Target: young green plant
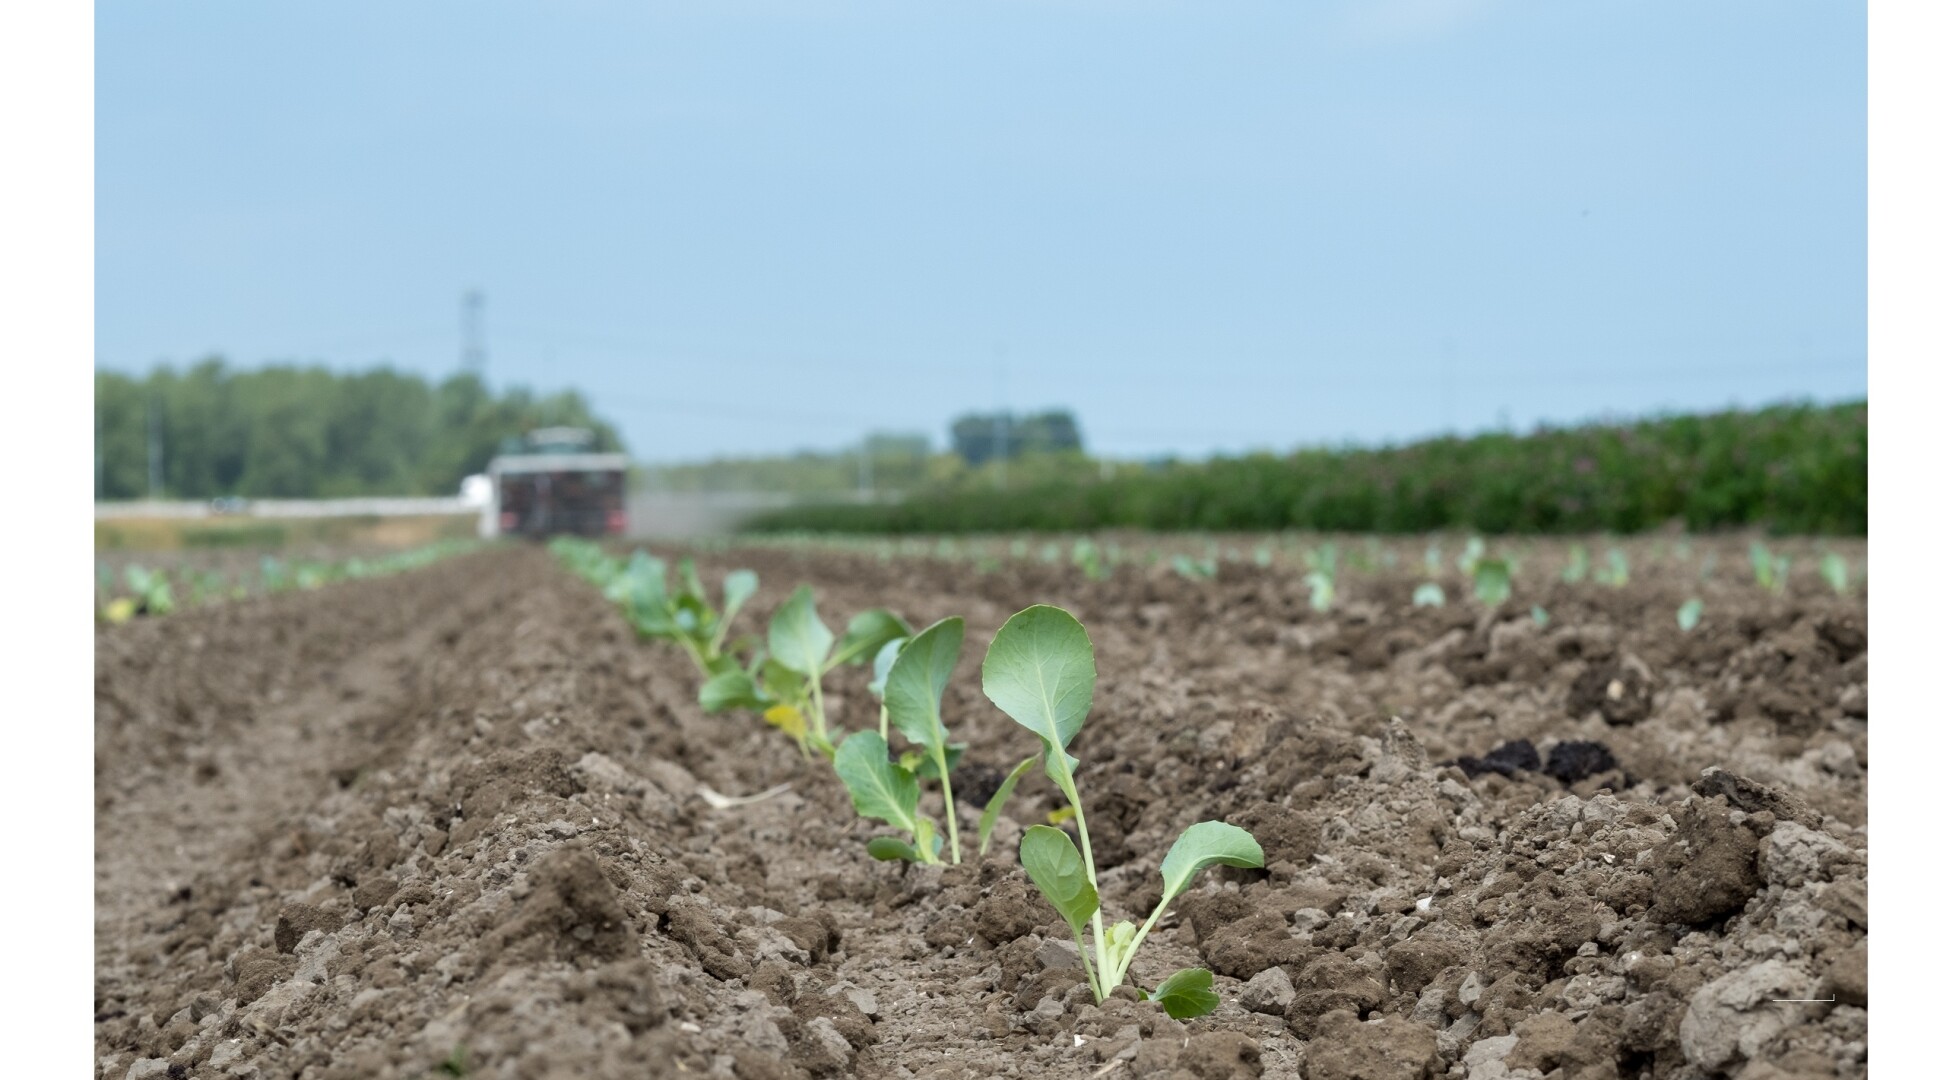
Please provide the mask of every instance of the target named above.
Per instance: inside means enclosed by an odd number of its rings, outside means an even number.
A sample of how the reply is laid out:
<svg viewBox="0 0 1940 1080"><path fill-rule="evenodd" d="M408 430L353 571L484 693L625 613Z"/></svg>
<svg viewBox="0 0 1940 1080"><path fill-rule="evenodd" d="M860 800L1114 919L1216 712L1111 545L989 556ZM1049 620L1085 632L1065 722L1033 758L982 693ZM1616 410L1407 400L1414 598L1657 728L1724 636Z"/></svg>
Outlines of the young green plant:
<svg viewBox="0 0 1940 1080"><path fill-rule="evenodd" d="M847 736L835 756L835 766L858 812L903 829L911 835L911 843L871 841L871 855L921 862L938 862L940 844L934 824L918 812L921 779L936 778L940 783L951 862L962 862L950 775L960 748L951 746L942 718L942 699L961 652L965 624L959 616L942 620L903 642L889 664L882 683L883 708L888 721L915 749L898 761L890 761L888 743L879 733L863 731Z"/></svg>
<svg viewBox="0 0 1940 1080"><path fill-rule="evenodd" d="M1308 571L1304 579L1310 590L1310 606L1313 611L1324 613L1331 609L1334 600L1336 573L1338 560L1335 545L1327 543L1305 555Z"/></svg>
<svg viewBox="0 0 1940 1080"><path fill-rule="evenodd" d="M1509 563L1501 557L1480 558L1475 564L1473 587L1475 597L1483 603L1492 607L1499 606L1508 600L1511 590L1511 572Z"/></svg>
<svg viewBox="0 0 1940 1080"><path fill-rule="evenodd" d="M709 714L730 707L752 708L796 739L805 754L811 749L828 757L835 755L823 692L823 677L838 666L871 660L891 641L910 636L910 629L902 619L884 609L868 609L853 617L839 640L816 613L812 586L802 585L774 612L767 635L767 655L745 669L731 659L714 672L699 690L700 703Z"/></svg>
<svg viewBox="0 0 1940 1080"><path fill-rule="evenodd" d="M1264 855L1257 841L1242 828L1218 821L1196 823L1184 831L1161 862L1162 899L1142 925L1123 920L1107 926L1097 892L1097 868L1074 772L1077 761L1066 748L1083 726L1092 703L1097 676L1092 645L1082 625L1063 609L1039 604L1010 617L993 640L983 665L983 692L1004 713L1039 738L1045 771L1068 802L1079 839L1076 845L1063 830L1042 824L1029 827L1020 846L1020 859L1030 877L1071 929L1090 988L1099 1002L1127 980L1137 950L1173 900L1184 891L1203 868L1214 864L1256 868L1264 865ZM1174 1019L1202 1015L1217 1007L1210 971L1187 968L1140 995L1157 1000ZM1029 760L1014 771L1006 787L1030 765ZM1087 923L1091 932L1089 948L1084 937Z"/></svg>
<svg viewBox="0 0 1940 1080"><path fill-rule="evenodd" d="M1697 626L1702 616L1704 605L1701 599L1694 597L1688 599L1681 604L1676 613L1677 624L1682 632L1689 633Z"/></svg>

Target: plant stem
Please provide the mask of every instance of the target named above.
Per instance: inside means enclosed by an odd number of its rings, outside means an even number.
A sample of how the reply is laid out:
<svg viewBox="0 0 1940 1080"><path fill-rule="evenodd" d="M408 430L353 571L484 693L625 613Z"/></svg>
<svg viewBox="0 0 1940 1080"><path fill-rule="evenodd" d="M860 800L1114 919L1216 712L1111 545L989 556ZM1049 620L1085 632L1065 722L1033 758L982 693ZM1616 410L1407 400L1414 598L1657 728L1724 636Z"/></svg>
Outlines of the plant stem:
<svg viewBox="0 0 1940 1080"><path fill-rule="evenodd" d="M1078 953L1086 975L1087 981L1094 994L1094 999L1101 1003L1105 998L1105 992L1101 990L1100 980L1094 969L1084 944L1082 931L1074 928L1074 939L1077 945ZM1103 966L1103 958L1101 954L1099 967Z"/></svg>
<svg viewBox="0 0 1940 1080"><path fill-rule="evenodd" d="M712 674L700 649L696 643L683 633L676 635L676 639L694 662L704 679Z"/></svg>
<svg viewBox="0 0 1940 1080"><path fill-rule="evenodd" d="M958 835L958 826L955 814L947 760L947 750L938 747L934 756L941 779L942 791L953 863L961 864L961 857Z"/></svg>
<svg viewBox="0 0 1940 1080"><path fill-rule="evenodd" d="M1097 875L1083 809L1077 794L1074 776L1070 778L1070 783L1065 793L1071 800L1075 819L1080 833L1081 847L1088 878L1096 892ZM1106 942L1102 899L1099 906L1093 914L1092 923L1093 938L1099 955L1100 967L1104 967ZM1094 985L1094 995L1101 1004L1105 996L1118 984L1114 982L1109 986ZM1061 748L1048 748L1062 754ZM1069 778L1068 766L1064 768Z"/></svg>
<svg viewBox="0 0 1940 1080"><path fill-rule="evenodd" d="M879 733L886 743L889 736L889 722L886 704L880 707L879 726Z"/></svg>
<svg viewBox="0 0 1940 1080"><path fill-rule="evenodd" d="M824 702L820 676L818 673L811 681L812 696L811 701L811 718L819 744L823 747L829 747L832 754L832 746L828 737Z"/></svg>

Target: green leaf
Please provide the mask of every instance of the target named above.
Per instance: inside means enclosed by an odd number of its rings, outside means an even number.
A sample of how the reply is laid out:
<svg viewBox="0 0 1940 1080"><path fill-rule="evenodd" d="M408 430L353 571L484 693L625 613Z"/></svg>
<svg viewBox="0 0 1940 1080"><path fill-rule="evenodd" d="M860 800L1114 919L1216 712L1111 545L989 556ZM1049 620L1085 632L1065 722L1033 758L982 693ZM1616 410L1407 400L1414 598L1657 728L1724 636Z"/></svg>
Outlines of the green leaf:
<svg viewBox="0 0 1940 1080"><path fill-rule="evenodd" d="M1137 934L1137 925L1128 920L1122 920L1108 927L1105 935L1106 957L1121 957L1130 948Z"/></svg>
<svg viewBox="0 0 1940 1080"><path fill-rule="evenodd" d="M901 860L915 863L923 861L919 855L917 849L905 841L892 837L876 837L867 842L866 849L869 855L878 860L885 861Z"/></svg>
<svg viewBox="0 0 1940 1080"><path fill-rule="evenodd" d="M1319 571L1311 571L1304 577L1310 591L1310 607L1317 612L1327 612L1332 606L1334 595L1334 583L1332 574Z"/></svg>
<svg viewBox="0 0 1940 1080"><path fill-rule="evenodd" d="M1842 556L1836 553L1828 553L1821 559L1821 572L1829 587L1839 596L1845 596L1850 588L1850 577L1847 563Z"/></svg>
<svg viewBox="0 0 1940 1080"><path fill-rule="evenodd" d="M873 677L867 688L870 693L879 699L883 697L886 687L887 676L907 639L898 638L883 645L877 652L872 665Z"/></svg>
<svg viewBox="0 0 1940 1080"><path fill-rule="evenodd" d="M913 834L917 832L918 783L911 774L889 760L887 746L878 733L864 730L851 734L842 743L834 756L834 769L851 794L855 810L863 816L879 820Z"/></svg>
<svg viewBox="0 0 1940 1080"><path fill-rule="evenodd" d="M706 594L691 557L683 557L678 566L678 577L681 589L680 600L690 600L699 607L706 608Z"/></svg>
<svg viewBox="0 0 1940 1080"><path fill-rule="evenodd" d="M1060 749L1066 747L1082 727L1092 703L1096 672L1092 645L1082 625L1065 610L1047 605L1034 605L1012 616L999 630L988 651L982 669L984 693L997 707L1019 724Z"/></svg>
<svg viewBox="0 0 1940 1080"><path fill-rule="evenodd" d="M890 721L909 741L925 748L931 758L946 751L947 735L940 713L942 697L958 660L964 633L964 619L954 616L939 621L906 641L888 673L883 699Z"/></svg>
<svg viewBox="0 0 1940 1080"><path fill-rule="evenodd" d="M1439 584L1432 582L1427 582L1417 587L1413 593L1412 602L1415 607L1442 607L1445 603L1445 593Z"/></svg>
<svg viewBox="0 0 1940 1080"><path fill-rule="evenodd" d="M1224 822L1208 821L1192 825L1181 834L1163 860L1161 870L1166 902L1183 892L1202 869L1213 864L1241 867L1258 868L1264 866L1264 854L1258 842L1244 829Z"/></svg>
<svg viewBox="0 0 1940 1080"><path fill-rule="evenodd" d="M1188 968L1175 973L1151 992L1149 998L1160 1003L1169 1017L1179 1020L1206 1015L1217 1009L1220 998L1212 989L1213 977L1211 972L1202 968Z"/></svg>
<svg viewBox="0 0 1940 1080"><path fill-rule="evenodd" d="M826 662L825 669L872 658L887 643L898 638L908 638L911 633L909 626L899 617L885 609L876 608L863 611L852 618L833 654Z"/></svg>
<svg viewBox="0 0 1940 1080"><path fill-rule="evenodd" d="M1020 860L1033 881L1046 898L1077 934L1097 910L1099 902L1095 887L1086 874L1083 860L1071 839L1062 830L1048 826L1036 825L1027 829L1020 848Z"/></svg>
<svg viewBox="0 0 1940 1080"><path fill-rule="evenodd" d="M826 669L830 649L835 637L815 612L813 588L804 584L796 590L775 613L769 628L769 651L773 659L800 675L812 678L818 676Z"/></svg>
<svg viewBox="0 0 1940 1080"><path fill-rule="evenodd" d="M1678 609L1676 615L1677 623L1681 631L1688 633L1697 626L1703 613L1704 605L1701 599L1693 598L1686 600Z"/></svg>
<svg viewBox="0 0 1940 1080"><path fill-rule="evenodd" d="M1477 599L1491 606L1497 606L1509 599L1511 584L1509 563L1500 558L1480 559L1475 565L1474 576L1474 593Z"/></svg>
<svg viewBox="0 0 1940 1080"><path fill-rule="evenodd" d="M745 671L735 668L715 675L704 682L699 691L699 702L705 713L712 714L730 708L762 709L767 705L753 679Z"/></svg>
<svg viewBox="0 0 1940 1080"><path fill-rule="evenodd" d="M739 569L726 574L723 585L723 608L719 623L724 627L731 623L739 611L758 589L759 577L753 570Z"/></svg>
<svg viewBox="0 0 1940 1080"><path fill-rule="evenodd" d="M937 834L935 823L926 816L918 816L914 831L915 842L914 846L919 853L927 852L929 857L922 861L934 861L936 856L941 849L941 839Z"/></svg>
<svg viewBox="0 0 1940 1080"><path fill-rule="evenodd" d="M795 702L803 700L808 694L806 679L799 673L770 657L765 659L758 665L761 687L767 698L780 701Z"/></svg>
<svg viewBox="0 0 1940 1080"><path fill-rule="evenodd" d="M907 751L899 756L899 763L919 780L937 780L941 778L935 759L924 748ZM968 745L961 743L950 743L946 749L944 766L950 773L954 773Z"/></svg>
<svg viewBox="0 0 1940 1080"><path fill-rule="evenodd" d="M985 805L979 818L978 831L979 855L988 854L990 837L1004 805L1013 792L1018 782L1040 759L1034 754L1014 767Z"/></svg>

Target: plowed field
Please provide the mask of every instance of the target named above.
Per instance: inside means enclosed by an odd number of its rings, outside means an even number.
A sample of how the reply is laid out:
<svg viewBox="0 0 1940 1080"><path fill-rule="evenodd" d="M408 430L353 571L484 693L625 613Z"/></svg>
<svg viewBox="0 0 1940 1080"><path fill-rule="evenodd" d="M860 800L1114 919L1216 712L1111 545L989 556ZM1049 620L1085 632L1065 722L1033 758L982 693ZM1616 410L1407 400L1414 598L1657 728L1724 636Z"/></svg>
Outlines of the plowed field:
<svg viewBox="0 0 1940 1080"><path fill-rule="evenodd" d="M830 771L752 715L703 715L691 666L675 649L638 642L615 609L535 548L492 549L395 577L242 601L101 630L96 637L96 1052L99 1077L1090 1077L1855 1077L1866 1073L1866 605L1807 580L1776 598L1745 582L1706 584L1703 623L1680 634L1673 613L1698 587L1694 569L1646 567L1621 591L1526 572L1500 615L1464 602L1415 609L1410 579L1347 582L1334 612L1314 614L1295 571L1226 566L1212 583L1128 566L1103 583L1039 563L982 574L957 564L776 551L701 558L704 578L749 564L764 583L747 613L760 623L795 584L812 583L829 623L881 604L919 625L957 613L969 632L945 714L968 748L957 786L965 825L1030 743L980 693L974 668L1004 617L1033 602L1069 607L1093 635L1100 680L1092 718L1073 746L1110 917L1144 914L1159 895L1159 858L1185 824L1224 817L1256 833L1269 866L1205 874L1140 952L1133 978L1146 987L1180 966L1210 966L1225 1003L1185 1024L1132 999L1092 1003L1060 919L1034 895L1014 856L1020 831L1055 808L1055 790L1034 774L1007 805L990 857L942 870L871 861L862 845L873 834ZM850 729L876 722L861 669L831 675L830 714ZM785 793L719 810L700 793L750 794L786 784Z"/></svg>

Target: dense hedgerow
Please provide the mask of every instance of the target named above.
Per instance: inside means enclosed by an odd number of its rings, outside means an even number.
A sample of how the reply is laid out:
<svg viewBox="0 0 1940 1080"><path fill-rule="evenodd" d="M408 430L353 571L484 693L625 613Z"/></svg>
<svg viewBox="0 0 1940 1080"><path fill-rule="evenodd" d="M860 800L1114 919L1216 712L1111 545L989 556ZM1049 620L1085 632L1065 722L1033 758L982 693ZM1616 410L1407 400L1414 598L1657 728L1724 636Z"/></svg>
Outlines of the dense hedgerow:
<svg viewBox="0 0 1940 1080"><path fill-rule="evenodd" d="M1389 449L1312 451L1222 459L1091 482L1060 481L1012 491L958 490L917 494L896 505L805 506L769 515L750 525L756 531L935 533L1031 530L1078 531L1123 527L1162 530L1312 530L1410 533L1459 527L1493 533L1634 532L1677 520L1694 530L1756 525L1786 533L1865 534L1867 411L1864 401L1831 406L1797 405L1535 432L1440 438Z"/></svg>

